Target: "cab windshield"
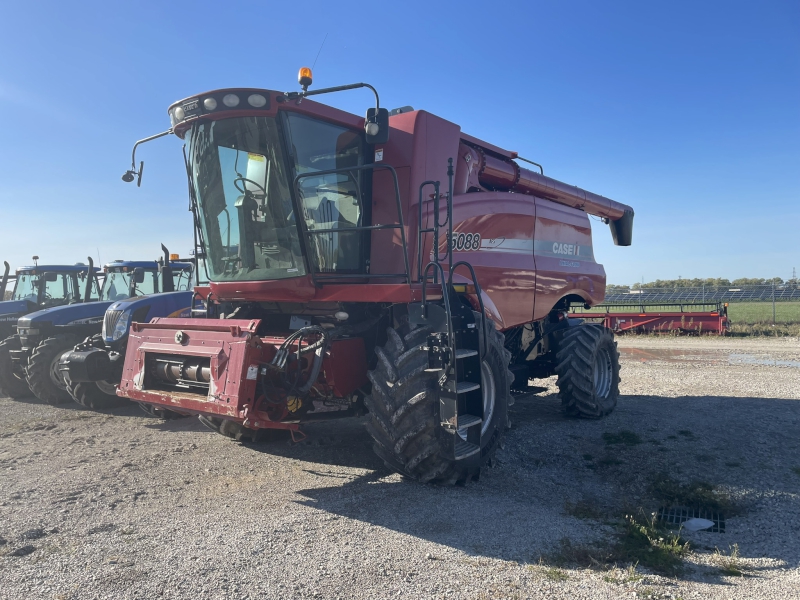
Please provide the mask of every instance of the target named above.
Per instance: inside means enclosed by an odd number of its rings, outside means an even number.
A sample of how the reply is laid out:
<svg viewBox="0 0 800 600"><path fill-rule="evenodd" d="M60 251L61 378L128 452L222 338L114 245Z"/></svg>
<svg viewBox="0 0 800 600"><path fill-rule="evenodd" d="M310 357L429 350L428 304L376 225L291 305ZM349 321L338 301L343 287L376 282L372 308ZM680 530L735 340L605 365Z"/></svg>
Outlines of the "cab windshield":
<svg viewBox="0 0 800 600"><path fill-rule="evenodd" d="M187 135L191 173L206 250L207 271L213 281L282 279L304 275L307 269L302 255L298 225L308 231L325 230L320 234L310 236L311 258L317 271L357 272L363 264L359 243L361 232L341 232L337 230L362 225L362 213L359 174L347 172L314 176L316 172L355 167L362 163L363 147L361 135L349 129L288 112L280 119L268 117L244 117L197 123ZM290 187L296 175L302 175L296 191L301 212L299 223Z"/></svg>
<svg viewBox="0 0 800 600"><path fill-rule="evenodd" d="M33 274L29 272L23 272L18 274L12 300L26 300L46 307L82 301L86 276L86 272L74 272L58 273L50 272ZM97 287L93 283L92 290L93 299L97 299Z"/></svg>
<svg viewBox="0 0 800 600"><path fill-rule="evenodd" d="M157 269L145 269L143 275L143 281L135 283L131 290L133 270L121 270L124 268L113 268L106 273L100 300L115 301L126 299L132 296L144 296L160 292L160 274ZM173 274L174 291L184 291L191 289L191 270L185 269L174 269Z"/></svg>

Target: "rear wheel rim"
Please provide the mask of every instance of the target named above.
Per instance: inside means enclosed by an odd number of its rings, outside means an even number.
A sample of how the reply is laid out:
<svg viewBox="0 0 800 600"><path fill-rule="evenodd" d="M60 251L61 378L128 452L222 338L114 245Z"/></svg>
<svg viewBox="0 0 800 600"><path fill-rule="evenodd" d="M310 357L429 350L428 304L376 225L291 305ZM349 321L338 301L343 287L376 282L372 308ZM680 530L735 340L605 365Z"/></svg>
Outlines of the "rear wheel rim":
<svg viewBox="0 0 800 600"><path fill-rule="evenodd" d="M59 368L59 363L62 353L56 353L56 356L52 360L50 364L49 372L51 381L57 388L62 390L66 390L66 385L63 379L60 374Z"/></svg>
<svg viewBox="0 0 800 600"><path fill-rule="evenodd" d="M103 380L95 382L96 386L104 393L111 396L116 396L116 391L117 387L116 385Z"/></svg>
<svg viewBox="0 0 800 600"><path fill-rule="evenodd" d="M482 380L481 384L483 400L483 421L481 425L481 437L483 438L491 423L495 409L496 397L496 387L494 375L488 361L484 360L481 367ZM467 428L458 428L458 434L465 442L467 439Z"/></svg>
<svg viewBox="0 0 800 600"><path fill-rule="evenodd" d="M593 371L593 377L596 396L603 398L608 397L611 391L612 373L612 363L610 355L607 349L601 348L596 355Z"/></svg>

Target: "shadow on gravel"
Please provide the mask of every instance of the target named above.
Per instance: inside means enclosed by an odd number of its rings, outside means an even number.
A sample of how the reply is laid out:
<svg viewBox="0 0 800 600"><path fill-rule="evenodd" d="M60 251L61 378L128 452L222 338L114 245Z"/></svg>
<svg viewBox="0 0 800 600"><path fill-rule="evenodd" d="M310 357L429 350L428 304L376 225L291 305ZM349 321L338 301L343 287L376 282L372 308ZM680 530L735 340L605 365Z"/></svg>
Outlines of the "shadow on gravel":
<svg viewBox="0 0 800 600"><path fill-rule="evenodd" d="M705 487L730 496L737 507L730 510L726 533L702 532L686 536L692 552L708 555L739 542L743 558L770 558L791 569L800 565L800 549L795 541L800 533L800 401L777 398L622 396L617 412L598 422L563 417L555 394L519 398L511 410L513 424L497 468L487 470L480 482L456 488L415 484L389 474L370 451L371 440L363 428L337 423L317 424L305 444L266 446L259 450L322 465L334 465L371 470L362 476L313 470L308 472L335 480L321 487L299 491L305 506L461 550L468 555L549 565L603 568L603 557L618 556L607 552L626 531L625 515L636 513L646 518L665 504L666 491L656 484L666 476L680 482L709 482ZM679 564L662 572L682 579L729 585L722 568L691 566L681 554ZM743 571L746 577L782 566L768 567L754 566ZM579 503L589 504L589 510L577 512L569 507Z"/></svg>

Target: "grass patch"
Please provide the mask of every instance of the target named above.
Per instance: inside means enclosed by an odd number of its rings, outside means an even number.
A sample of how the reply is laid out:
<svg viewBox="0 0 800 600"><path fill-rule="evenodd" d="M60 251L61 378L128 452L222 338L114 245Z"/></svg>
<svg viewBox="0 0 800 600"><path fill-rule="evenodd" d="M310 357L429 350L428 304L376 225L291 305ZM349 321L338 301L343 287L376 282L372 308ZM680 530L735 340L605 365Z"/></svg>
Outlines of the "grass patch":
<svg viewBox="0 0 800 600"><path fill-rule="evenodd" d="M729 467L730 468L737 468L741 467L741 463L740 462L732 461L730 462L725 462L725 466Z"/></svg>
<svg viewBox="0 0 800 600"><path fill-rule="evenodd" d="M694 437L694 433L689 430L680 430L679 429L678 434L685 437L690 438Z"/></svg>
<svg viewBox="0 0 800 600"><path fill-rule="evenodd" d="M628 446L634 446L642 443L642 440L640 436L634 432L627 430L622 430L617 433L606 432L602 434L603 439L607 445L616 445L620 444Z"/></svg>
<svg viewBox="0 0 800 600"><path fill-rule="evenodd" d="M714 557L714 561L719 567L721 573L725 575L732 576L744 577L747 570L741 561L738 544L734 544L728 548L730 553L726 554L717 548Z"/></svg>
<svg viewBox="0 0 800 600"><path fill-rule="evenodd" d="M625 570L615 569L611 572L602 578L605 582L617 585L622 585L639 582L645 577L637 572L637 568L638 564L631 564Z"/></svg>
<svg viewBox="0 0 800 600"><path fill-rule="evenodd" d="M791 468L791 471L800 476L800 466L796 466Z"/></svg>
<svg viewBox="0 0 800 600"><path fill-rule="evenodd" d="M544 576L548 579L552 581L561 582L567 581L570 577L565 572L560 569L556 568L548 568L544 570Z"/></svg>
<svg viewBox="0 0 800 600"><path fill-rule="evenodd" d="M585 461L591 461L593 460L593 456L590 454L583 454L582 457Z"/></svg>
<svg viewBox="0 0 800 600"><path fill-rule="evenodd" d="M633 565L627 569L633 574L638 564L659 573L669 575L678 573L682 568L684 556L689 553L689 544L678 535L666 529L656 519L654 515L647 519L642 511L640 516L625 515L623 520L617 523L618 531L614 537L607 540L602 540L590 545L574 544L568 539L562 539L558 551L547 557L549 563L559 567L574 567L610 571L617 569L617 565ZM617 583L623 583L618 570L607 575Z"/></svg>
<svg viewBox="0 0 800 600"><path fill-rule="evenodd" d="M614 457L605 457L597 462L598 465L603 466L615 466L624 464L623 461Z"/></svg>
<svg viewBox="0 0 800 600"><path fill-rule="evenodd" d="M676 534L665 529L656 519L654 514L649 517L642 516L626 515L622 533L619 540L614 549L614 558L619 562L626 562L641 565L660 573L669 574L677 573L682 567L683 563L682 559L690 552L689 543Z"/></svg>
<svg viewBox="0 0 800 600"><path fill-rule="evenodd" d="M668 507L683 506L693 508L703 508L708 510L721 512L727 515L735 514L736 510L729 494L717 489L712 485L703 481L692 481L686 484L680 483L664 474L659 474L651 485L651 491L655 498Z"/></svg>

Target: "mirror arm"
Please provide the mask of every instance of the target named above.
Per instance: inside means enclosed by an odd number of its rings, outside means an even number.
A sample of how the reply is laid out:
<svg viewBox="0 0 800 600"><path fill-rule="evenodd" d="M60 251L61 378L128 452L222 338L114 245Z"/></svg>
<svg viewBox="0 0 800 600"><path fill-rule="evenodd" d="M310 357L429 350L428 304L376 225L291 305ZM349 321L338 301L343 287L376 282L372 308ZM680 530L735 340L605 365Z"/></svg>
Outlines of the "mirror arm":
<svg viewBox="0 0 800 600"><path fill-rule="evenodd" d="M322 94L361 88L365 87L370 89L374 94L376 101L376 114L380 107L378 91L374 87L366 83L357 83L346 85L310 91L300 92L287 92L277 98L279 102L289 101L295 99L300 99L311 96Z"/></svg>
<svg viewBox="0 0 800 600"><path fill-rule="evenodd" d="M137 141L134 145L132 151L132 162L131 169L126 172L122 177L123 181L128 182L132 182L135 176L138 176L137 187L140 187L143 170L143 161L140 163L139 170L136 170L135 155L136 150L139 145L148 142L174 133L173 129L171 128L166 131L153 135Z"/></svg>

